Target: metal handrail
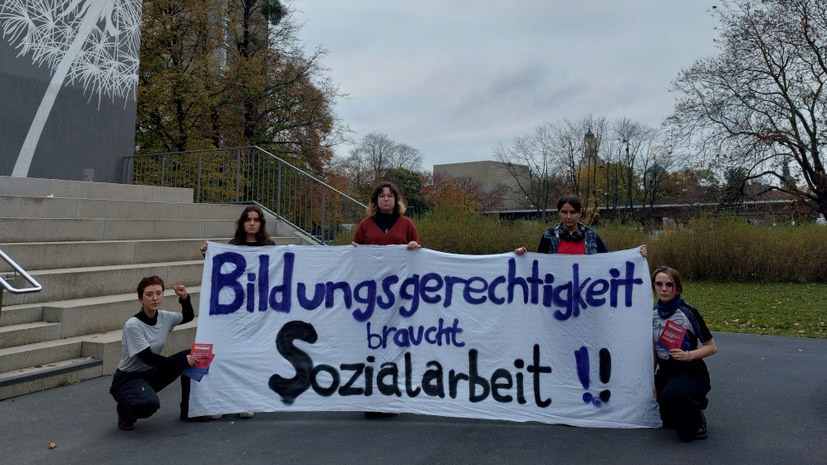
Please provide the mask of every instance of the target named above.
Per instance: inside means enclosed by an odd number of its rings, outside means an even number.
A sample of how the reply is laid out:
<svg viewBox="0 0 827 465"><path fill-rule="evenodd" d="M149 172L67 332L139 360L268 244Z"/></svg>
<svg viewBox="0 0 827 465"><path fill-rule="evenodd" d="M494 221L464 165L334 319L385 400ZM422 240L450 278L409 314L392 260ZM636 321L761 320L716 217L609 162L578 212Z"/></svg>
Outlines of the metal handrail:
<svg viewBox="0 0 827 465"><path fill-rule="evenodd" d="M17 294L37 292L43 289L40 283L14 261L14 260L1 250L0 251L0 258L3 258L13 269L27 280L34 287L22 288L15 288L4 279L3 276L0 276L0 285L6 290L12 293Z"/></svg>
<svg viewBox="0 0 827 465"><path fill-rule="evenodd" d="M0 257L14 269L18 273L26 279L29 284L33 285L33 287L17 288L11 285L4 276L0 275L0 284L3 288L0 288L0 310L2 310L3 291L6 290L14 294L39 292L42 288L41 284L35 279L19 265L14 260L1 250L0 251Z"/></svg>
<svg viewBox="0 0 827 465"><path fill-rule="evenodd" d="M257 146L129 156L124 158L123 173L123 182L129 184L192 188L195 203L255 203L273 213L276 218L300 231L314 242L325 244L332 242L339 231L352 227L364 217L365 205L348 195L298 167Z"/></svg>

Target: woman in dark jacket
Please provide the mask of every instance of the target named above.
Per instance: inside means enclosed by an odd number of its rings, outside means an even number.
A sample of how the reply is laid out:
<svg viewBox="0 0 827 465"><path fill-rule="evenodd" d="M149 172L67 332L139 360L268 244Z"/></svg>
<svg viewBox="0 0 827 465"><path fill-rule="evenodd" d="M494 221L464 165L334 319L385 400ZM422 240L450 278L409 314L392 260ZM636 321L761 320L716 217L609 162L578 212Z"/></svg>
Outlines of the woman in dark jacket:
<svg viewBox="0 0 827 465"><path fill-rule="evenodd" d="M717 346L704 320L698 311L681 298L682 286L679 273L670 267L658 267L652 275L652 284L658 300L653 313L653 339L656 358L655 386L657 399L664 426L674 428L681 439L687 442L707 438L706 419L703 412L708 403L706 395L711 390L709 373L703 359L717 353Z"/></svg>
<svg viewBox="0 0 827 465"><path fill-rule="evenodd" d="M582 209L582 205L577 195L569 194L561 198L557 204L557 211L561 222L544 232L539 244L537 252L549 254L591 254L608 252L607 247L594 229L580 222ZM649 256L646 244L640 246L640 252L645 257ZM521 256L528 250L524 247L518 247L514 252Z"/></svg>

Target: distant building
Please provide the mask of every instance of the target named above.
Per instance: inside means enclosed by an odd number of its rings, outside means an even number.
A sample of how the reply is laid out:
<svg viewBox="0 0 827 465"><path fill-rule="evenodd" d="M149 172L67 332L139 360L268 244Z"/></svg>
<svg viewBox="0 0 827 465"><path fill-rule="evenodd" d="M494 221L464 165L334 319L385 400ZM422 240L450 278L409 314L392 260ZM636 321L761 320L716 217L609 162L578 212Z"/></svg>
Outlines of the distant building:
<svg viewBox="0 0 827 465"><path fill-rule="evenodd" d="M433 165L433 175L441 175L456 178L464 178L478 185L484 193L495 196L500 200L498 209L506 210L530 208L530 204L521 190L517 181L504 164L497 161L478 161L469 162ZM524 186L528 186L530 181L529 167L522 165L513 165Z"/></svg>

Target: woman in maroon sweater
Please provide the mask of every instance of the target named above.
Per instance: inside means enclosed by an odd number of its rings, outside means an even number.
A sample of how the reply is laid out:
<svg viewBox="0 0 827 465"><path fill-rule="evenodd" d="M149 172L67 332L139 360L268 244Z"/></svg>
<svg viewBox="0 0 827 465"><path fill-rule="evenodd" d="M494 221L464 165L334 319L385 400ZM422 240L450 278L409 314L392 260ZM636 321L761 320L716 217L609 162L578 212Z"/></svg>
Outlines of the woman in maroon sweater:
<svg viewBox="0 0 827 465"><path fill-rule="evenodd" d="M399 190L392 182L382 182L374 188L366 211L368 216L358 224L351 243L355 246L362 245L383 245L406 244L408 251L421 247L417 230L413 222L404 215L406 207ZM396 413L377 412L364 412L365 418L374 419L393 417Z"/></svg>
<svg viewBox="0 0 827 465"><path fill-rule="evenodd" d="M367 209L367 217L360 222L355 231L352 242L354 246L363 245L382 245L405 244L409 250L420 247L418 232L413 222L404 215L406 207L398 188L391 182L381 182L372 192Z"/></svg>

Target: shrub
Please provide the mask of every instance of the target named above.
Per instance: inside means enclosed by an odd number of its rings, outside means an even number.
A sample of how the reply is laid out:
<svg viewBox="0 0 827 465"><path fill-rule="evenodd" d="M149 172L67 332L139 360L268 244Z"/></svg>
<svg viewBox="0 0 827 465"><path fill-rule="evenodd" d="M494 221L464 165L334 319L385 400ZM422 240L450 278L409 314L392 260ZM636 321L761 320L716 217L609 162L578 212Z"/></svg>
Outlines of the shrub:
<svg viewBox="0 0 827 465"><path fill-rule="evenodd" d="M704 279L734 281L780 281L827 282L827 229L814 225L753 225L732 217L701 217L674 231L665 231L656 239L650 241L650 262L652 266L667 264L679 270L689 279Z"/></svg>
<svg viewBox="0 0 827 465"><path fill-rule="evenodd" d="M471 213L467 214L457 214L435 213L417 219L417 227L424 246L433 249L451 253L476 255L509 252L520 246L524 246L531 250L539 239L539 234L536 230L536 222L520 221L507 221L491 216Z"/></svg>
<svg viewBox="0 0 827 465"><path fill-rule="evenodd" d="M753 225L733 217L700 217L677 229L660 231L650 234L640 228L616 223L605 223L596 229L611 251L632 248L644 243L648 244L650 269L664 264L678 269L685 278L725 281L791 281L827 283L827 228L814 225ZM429 214L414 218L424 247L450 253L477 255L510 252L521 245L534 252L544 230L555 224L521 220L512 221L481 214L451 214L442 212ZM343 231L336 239L336 244L349 244L353 231Z"/></svg>

